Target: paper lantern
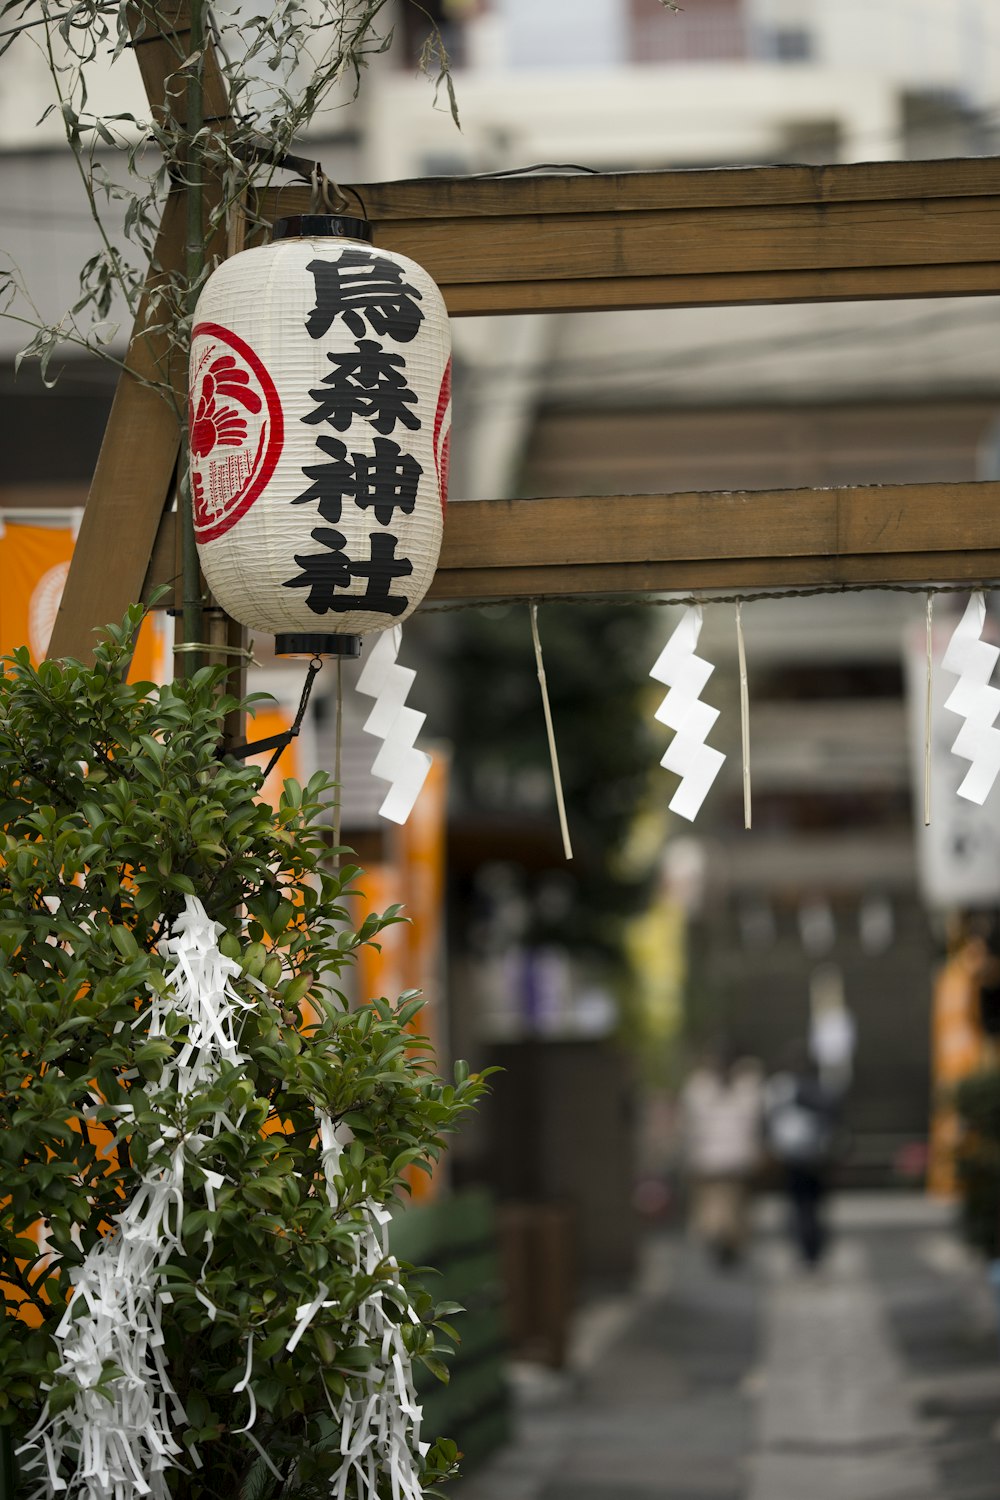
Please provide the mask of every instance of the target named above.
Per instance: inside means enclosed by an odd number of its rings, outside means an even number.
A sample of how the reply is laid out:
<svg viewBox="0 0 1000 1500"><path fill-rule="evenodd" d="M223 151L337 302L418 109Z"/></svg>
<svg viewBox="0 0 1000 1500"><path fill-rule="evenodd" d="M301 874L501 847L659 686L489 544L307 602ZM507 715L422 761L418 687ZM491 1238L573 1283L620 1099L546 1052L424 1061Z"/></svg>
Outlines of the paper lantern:
<svg viewBox="0 0 1000 1500"><path fill-rule="evenodd" d="M275 633L278 653L356 654L358 635L401 623L421 602L437 565L446 499L451 411L450 331L443 297L425 270L406 257L373 247L367 220L317 214L278 221L271 244L239 253L211 275L197 303L192 339L189 404L191 476L195 529L201 567L213 595L230 616L250 627Z"/></svg>

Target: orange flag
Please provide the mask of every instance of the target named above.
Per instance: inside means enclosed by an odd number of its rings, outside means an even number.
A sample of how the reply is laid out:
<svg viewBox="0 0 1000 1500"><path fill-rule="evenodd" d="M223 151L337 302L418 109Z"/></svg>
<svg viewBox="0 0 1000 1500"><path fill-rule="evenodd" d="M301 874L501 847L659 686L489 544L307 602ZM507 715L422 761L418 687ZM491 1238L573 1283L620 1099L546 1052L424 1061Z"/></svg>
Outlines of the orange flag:
<svg viewBox="0 0 1000 1500"><path fill-rule="evenodd" d="M0 655L8 655L16 648L27 645L35 665L44 660L74 551L75 529L70 525L53 526L0 522ZM141 629L129 675L133 681L162 681L172 673L167 647L166 633L157 615L149 617Z"/></svg>

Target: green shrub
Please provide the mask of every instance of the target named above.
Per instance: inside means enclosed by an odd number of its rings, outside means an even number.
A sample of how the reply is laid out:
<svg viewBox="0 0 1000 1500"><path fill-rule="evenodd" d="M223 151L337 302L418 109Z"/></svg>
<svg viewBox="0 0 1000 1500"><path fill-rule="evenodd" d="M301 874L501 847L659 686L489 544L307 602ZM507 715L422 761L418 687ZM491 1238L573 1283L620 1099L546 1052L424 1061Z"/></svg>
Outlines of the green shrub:
<svg viewBox="0 0 1000 1500"><path fill-rule="evenodd" d="M453 1085L434 1077L424 1043L407 1029L421 1002L414 994L351 1008L338 986L357 949L401 916L396 908L354 929L345 902L358 869L332 867L328 778L286 784L277 810L256 800L261 772L219 755L222 718L235 704L222 693L222 668L159 688L124 680L140 610L133 610L99 648L93 669L71 661L32 667L26 650L7 660L0 684L0 1272L9 1306L0 1324L0 1421L22 1439L45 1407L72 1406L79 1390L71 1379L53 1380L61 1357L54 1334L84 1259L132 1197L168 1129L181 1141L220 1113L226 1122L206 1147L186 1153L184 1231L163 1272L170 1285L162 1356L188 1419L178 1437L205 1465L169 1473L170 1494L186 1497L325 1493L341 1460L330 1414L347 1393L368 1391L365 1374L379 1359L361 1316L367 1299L379 1290L410 1354L443 1375L440 1309L384 1256L373 1269L357 1262L371 1207L394 1202L407 1167L427 1167L484 1086L459 1063ZM221 1069L208 1089L189 1097L165 1081L187 1034L184 1018L171 1011L170 961L161 948L192 894L225 930L219 946L240 968L232 984L244 1006L239 1043L249 1065ZM337 1206L328 1201L317 1138L317 1113L331 1116L346 1147L337 1167ZM423 1484L441 1480L454 1468L455 1444L443 1443L419 1461ZM320 1282L328 1296L290 1354L296 1311L314 1299ZM165 1035L149 1038L149 998L155 994L166 1012ZM242 1429L253 1393L258 1413L252 1433L280 1481ZM251 1333L254 1339L250 1386L241 1386ZM45 1228L47 1254L29 1237L39 1220ZM102 1373L109 1394L121 1371ZM23 1300L30 1316L10 1316ZM391 1493L386 1472L377 1492Z"/></svg>

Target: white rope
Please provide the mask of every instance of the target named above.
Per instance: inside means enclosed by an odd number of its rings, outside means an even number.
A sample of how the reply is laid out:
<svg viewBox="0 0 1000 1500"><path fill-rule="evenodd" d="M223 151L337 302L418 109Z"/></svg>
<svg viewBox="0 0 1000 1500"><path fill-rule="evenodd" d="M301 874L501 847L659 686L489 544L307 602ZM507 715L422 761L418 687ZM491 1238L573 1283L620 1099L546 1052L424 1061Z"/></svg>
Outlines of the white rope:
<svg viewBox="0 0 1000 1500"><path fill-rule="evenodd" d="M739 667L743 787L745 829L749 831L752 826L749 715L748 678L744 635L742 621L742 603L736 602L736 625Z"/></svg>
<svg viewBox="0 0 1000 1500"><path fill-rule="evenodd" d="M537 604L532 602L530 606L530 617L538 680L540 685L548 743L565 858L570 861L573 857L564 799L558 755L537 620Z"/></svg>
<svg viewBox="0 0 1000 1500"><path fill-rule="evenodd" d="M933 593L928 593L926 603L926 679L924 757L924 825L929 827L931 820L932 752L932 731L933 653Z"/></svg>

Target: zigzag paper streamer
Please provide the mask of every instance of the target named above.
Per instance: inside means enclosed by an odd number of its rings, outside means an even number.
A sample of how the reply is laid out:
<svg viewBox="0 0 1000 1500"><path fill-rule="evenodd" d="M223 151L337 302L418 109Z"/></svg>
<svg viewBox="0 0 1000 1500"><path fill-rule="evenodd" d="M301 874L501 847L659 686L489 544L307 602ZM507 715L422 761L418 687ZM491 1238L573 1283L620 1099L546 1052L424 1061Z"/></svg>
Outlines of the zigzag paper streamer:
<svg viewBox="0 0 1000 1500"><path fill-rule="evenodd" d="M946 708L964 717L966 721L954 741L951 752L972 763L958 790L959 795L980 805L984 803L1000 771L1000 732L994 727L1000 708L1000 690L990 686L990 679L1000 653L1000 649L981 640L986 614L985 595L977 591L972 597L942 659L943 668L958 675L959 680L945 704Z"/></svg>
<svg viewBox="0 0 1000 1500"><path fill-rule="evenodd" d="M402 636L401 626L379 633L357 682L358 691L376 700L364 726L364 731L384 740L373 764L372 774L390 783L390 788L379 810L381 816L400 824L405 823L415 803L431 765L431 756L415 748L415 741L426 719L426 714L404 705L415 677L415 671L398 665L397 658Z"/></svg>
<svg viewBox="0 0 1000 1500"><path fill-rule="evenodd" d="M703 622L702 606L689 606L648 675L668 687L668 693L654 716L676 732L660 764L682 778L669 804L671 810L690 820L695 818L725 759L724 754L706 744L706 738L719 716L719 711L700 701L700 695L715 667L695 654Z"/></svg>

